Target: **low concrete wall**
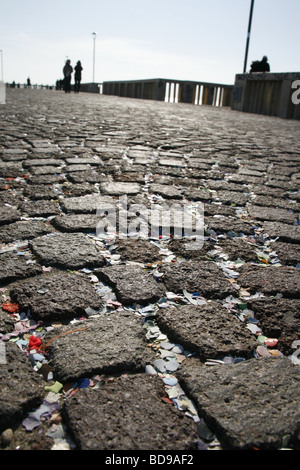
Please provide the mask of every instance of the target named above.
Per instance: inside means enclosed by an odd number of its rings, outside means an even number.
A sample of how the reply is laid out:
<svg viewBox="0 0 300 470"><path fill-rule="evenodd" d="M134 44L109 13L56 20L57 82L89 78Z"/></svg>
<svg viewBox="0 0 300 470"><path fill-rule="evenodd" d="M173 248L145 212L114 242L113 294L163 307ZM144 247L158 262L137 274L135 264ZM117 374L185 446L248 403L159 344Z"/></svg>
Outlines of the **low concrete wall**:
<svg viewBox="0 0 300 470"><path fill-rule="evenodd" d="M80 92L97 93L99 94L101 89L102 84L98 83L94 83L93 82L89 83L81 83L80 88ZM71 90L74 91L74 84L71 84Z"/></svg>
<svg viewBox="0 0 300 470"><path fill-rule="evenodd" d="M163 80L159 79L150 79L148 80L120 81L103 82L103 94L109 95L113 95L123 97L154 100L164 101L165 95L165 84Z"/></svg>
<svg viewBox="0 0 300 470"><path fill-rule="evenodd" d="M146 79L148 80L117 81L103 82L103 94L116 96L133 98L154 100L170 102L197 104L203 104L217 106L231 106L232 98L233 85L226 85L214 83L174 80L172 79Z"/></svg>
<svg viewBox="0 0 300 470"><path fill-rule="evenodd" d="M273 116L290 119L300 119L300 105L295 103L292 98L296 90L292 86L295 81L300 80L300 71L293 73L266 73L238 74L235 78L235 84L233 90L232 108L233 110Z"/></svg>
<svg viewBox="0 0 300 470"><path fill-rule="evenodd" d="M6 89L5 85L3 81L0 81L0 104L6 104Z"/></svg>

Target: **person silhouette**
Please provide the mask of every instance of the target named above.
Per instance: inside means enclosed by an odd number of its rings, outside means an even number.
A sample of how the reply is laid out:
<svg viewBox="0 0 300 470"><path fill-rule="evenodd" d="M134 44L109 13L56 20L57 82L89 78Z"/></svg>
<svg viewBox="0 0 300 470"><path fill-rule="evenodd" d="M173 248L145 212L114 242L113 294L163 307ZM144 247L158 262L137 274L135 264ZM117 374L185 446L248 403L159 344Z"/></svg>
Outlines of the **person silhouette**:
<svg viewBox="0 0 300 470"><path fill-rule="evenodd" d="M267 56L263 56L262 60L260 61L256 61L252 62L251 66L250 73L257 72L270 72L270 65L269 65Z"/></svg>
<svg viewBox="0 0 300 470"><path fill-rule="evenodd" d="M270 66L268 62L268 58L267 56L263 56L261 63L261 71L264 72L269 72L270 70Z"/></svg>
<svg viewBox="0 0 300 470"><path fill-rule="evenodd" d="M71 77L73 72L73 68L71 65L71 61L68 59L65 64L64 69L63 67L64 81L64 89L65 93L70 93L71 89Z"/></svg>
<svg viewBox="0 0 300 470"><path fill-rule="evenodd" d="M75 71L75 93L79 93L81 80L81 73L83 69L80 61L78 61L74 69Z"/></svg>

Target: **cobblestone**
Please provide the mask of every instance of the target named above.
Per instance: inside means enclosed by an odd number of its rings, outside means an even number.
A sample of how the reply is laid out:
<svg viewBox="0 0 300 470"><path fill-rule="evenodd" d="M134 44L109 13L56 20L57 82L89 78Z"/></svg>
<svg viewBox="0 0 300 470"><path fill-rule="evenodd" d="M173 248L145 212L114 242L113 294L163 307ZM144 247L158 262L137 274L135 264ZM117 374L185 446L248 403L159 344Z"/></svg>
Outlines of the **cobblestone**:
<svg viewBox="0 0 300 470"><path fill-rule="evenodd" d="M7 104L0 107L0 259L1 275L0 344L1 416L0 433L7 431L0 441L6 449L71 449L140 450L249 449L299 449L299 299L299 226L300 179L299 122L236 112L228 108L156 102L89 94L69 95L51 90L7 89ZM140 222L150 229L150 207L184 205L194 215L198 203L204 206L204 240L199 249L189 250L185 239L175 239L165 231L149 231L145 240L139 237ZM120 216L119 210L127 211L131 237L118 237L119 222L108 225L105 218L111 210ZM107 232L96 232L99 220ZM177 212L170 229L178 226ZM118 195L126 199L119 206Z"/></svg>

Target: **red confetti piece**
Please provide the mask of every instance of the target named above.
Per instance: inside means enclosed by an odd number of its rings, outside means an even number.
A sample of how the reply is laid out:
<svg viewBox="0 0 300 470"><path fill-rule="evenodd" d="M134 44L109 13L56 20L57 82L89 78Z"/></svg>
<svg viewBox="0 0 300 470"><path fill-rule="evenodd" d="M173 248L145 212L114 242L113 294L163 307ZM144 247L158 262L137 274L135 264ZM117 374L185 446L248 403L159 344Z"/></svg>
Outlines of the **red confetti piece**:
<svg viewBox="0 0 300 470"><path fill-rule="evenodd" d="M32 335L29 340L28 349L40 349L42 346L42 340L40 338L33 335Z"/></svg>
<svg viewBox="0 0 300 470"><path fill-rule="evenodd" d="M2 306L3 309L11 313L19 312L19 305L15 303L11 303L9 302L7 303L3 303Z"/></svg>

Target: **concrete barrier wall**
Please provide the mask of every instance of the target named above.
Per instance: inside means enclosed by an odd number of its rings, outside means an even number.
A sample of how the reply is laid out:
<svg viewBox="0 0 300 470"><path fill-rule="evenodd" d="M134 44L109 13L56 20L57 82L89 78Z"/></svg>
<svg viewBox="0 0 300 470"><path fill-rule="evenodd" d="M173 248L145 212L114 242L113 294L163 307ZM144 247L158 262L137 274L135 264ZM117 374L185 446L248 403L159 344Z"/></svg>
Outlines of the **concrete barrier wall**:
<svg viewBox="0 0 300 470"><path fill-rule="evenodd" d="M232 102L232 98L233 86L213 83L186 81L167 79L151 79L147 80L123 81L117 81L103 82L103 94L116 96L133 98L154 100L179 103L179 102L199 105L203 104L217 106L231 106Z"/></svg>
<svg viewBox="0 0 300 470"><path fill-rule="evenodd" d="M6 104L6 89L5 85L3 81L0 81L0 104Z"/></svg>
<svg viewBox="0 0 300 470"><path fill-rule="evenodd" d="M163 80L157 79L149 80L121 81L117 81L103 82L103 94L124 97L155 100L164 101L165 95L165 84Z"/></svg>
<svg viewBox="0 0 300 470"><path fill-rule="evenodd" d="M241 74L236 75L233 92L232 107L233 110L273 116L290 119L300 119L300 105L292 98L296 91L292 84L300 79L300 72L294 73L263 73Z"/></svg>
<svg viewBox="0 0 300 470"><path fill-rule="evenodd" d="M101 84L90 82L92 83L81 83L80 88L80 92L97 93L99 94L101 90ZM74 91L74 84L71 84L71 90Z"/></svg>

